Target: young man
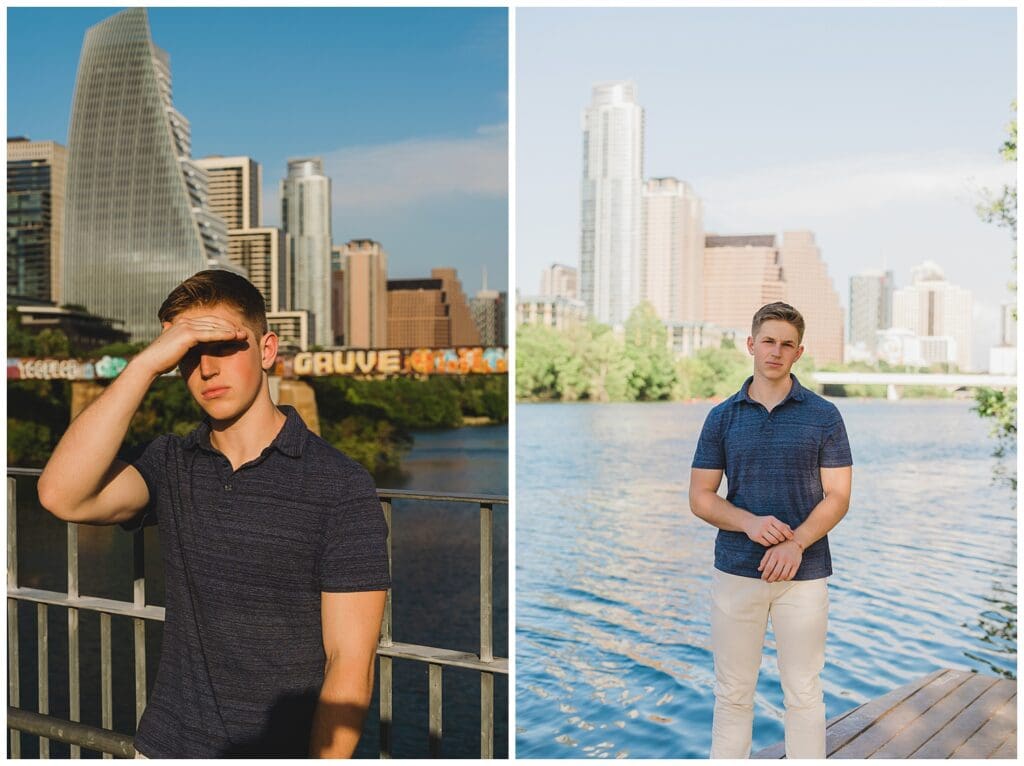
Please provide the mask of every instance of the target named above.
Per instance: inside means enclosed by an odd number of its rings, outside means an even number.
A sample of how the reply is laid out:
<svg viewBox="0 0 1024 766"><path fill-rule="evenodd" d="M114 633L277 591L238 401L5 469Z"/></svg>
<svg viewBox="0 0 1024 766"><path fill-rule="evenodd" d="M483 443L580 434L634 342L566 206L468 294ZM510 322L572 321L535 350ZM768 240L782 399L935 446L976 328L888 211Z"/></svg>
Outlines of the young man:
<svg viewBox="0 0 1024 766"><path fill-rule="evenodd" d="M370 474L308 430L293 408L273 405L267 378L277 355L277 336L268 331L263 297L246 279L223 270L197 273L173 290L159 310L163 333L132 360L105 392L73 421L48 462L38 484L41 504L64 521L133 526L157 522L165 565L166 618L159 672L135 739L136 751L148 758L249 756L349 757L356 746L372 691L374 660L389 577L385 543L387 528ZM167 434L154 440L131 466L116 457L133 415L154 379L176 366L206 420L185 438Z"/></svg>
<svg viewBox="0 0 1024 766"><path fill-rule="evenodd" d="M796 309L782 302L765 305L755 314L746 347L754 359L754 373L737 393L711 410L704 424L692 465L689 498L693 513L718 528L712 588L712 638L716 679L711 758L746 758L750 755L754 697L767 621L772 620L785 706L785 741L787 758L825 758L825 708L819 675L823 668L828 606L826 578L832 574L827 534L848 512L853 463L843 420L834 405L801 386L790 370L803 353L804 320ZM724 499L717 494L724 472L728 478L728 496Z"/></svg>

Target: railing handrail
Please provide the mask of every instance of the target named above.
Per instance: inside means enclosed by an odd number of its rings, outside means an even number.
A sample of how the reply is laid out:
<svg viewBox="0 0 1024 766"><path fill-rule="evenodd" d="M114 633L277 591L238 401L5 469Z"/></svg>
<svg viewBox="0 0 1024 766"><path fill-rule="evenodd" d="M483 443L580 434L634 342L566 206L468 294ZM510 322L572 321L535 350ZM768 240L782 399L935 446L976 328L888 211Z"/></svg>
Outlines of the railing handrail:
<svg viewBox="0 0 1024 766"><path fill-rule="evenodd" d="M145 551L143 529L132 532L133 601L121 601L81 595L78 585L78 523L67 522L68 575L67 593L22 587L17 576L17 477L39 477L43 469L8 465L8 674L9 708L28 714L9 719L11 757L20 758L20 731L40 737L40 757L48 757L50 739L71 744L71 757L80 757L81 746L116 754L122 753L126 736L112 730L111 618L131 618L134 628L136 724L146 705L145 621L163 621L165 609L145 602ZM378 489L377 493L388 528L393 528L393 502L405 500L468 503L478 505L480 534L480 634L479 653L397 642L393 641L392 592L388 589L378 651L380 698L380 757L391 758L393 722L392 663L395 658L428 664L429 749L431 757L441 757L442 719L442 672L446 667L476 670L480 676L481 758L494 757L494 676L509 674L509 660L493 654L493 517L495 505L508 505L508 496L499 495ZM102 728L80 726L79 611L100 613L101 693ZM47 608L64 608L68 617L69 722L49 715ZM17 603L35 603L37 612L39 712L21 710ZM114 749L90 746L108 735L117 738ZM391 535L387 540L388 567L392 568Z"/></svg>
<svg viewBox="0 0 1024 766"><path fill-rule="evenodd" d="M509 501L508 495L462 493L447 493L419 490L378 488L377 493L379 498L426 500L444 502L485 503L500 505L507 505ZM28 477L41 475L43 469L38 468L18 467L7 466L7 476L21 476Z"/></svg>

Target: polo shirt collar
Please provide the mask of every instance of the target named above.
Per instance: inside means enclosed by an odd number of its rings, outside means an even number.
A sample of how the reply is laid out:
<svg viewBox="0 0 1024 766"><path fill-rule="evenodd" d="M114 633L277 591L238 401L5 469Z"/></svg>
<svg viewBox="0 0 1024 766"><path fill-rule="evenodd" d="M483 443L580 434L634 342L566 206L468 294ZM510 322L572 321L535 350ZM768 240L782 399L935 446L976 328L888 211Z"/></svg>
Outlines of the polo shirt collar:
<svg viewBox="0 0 1024 766"><path fill-rule="evenodd" d="M783 400L776 406L780 406L791 399L795 401L801 402L805 400L805 389L794 374L790 372L790 376L792 383L791 390ZM752 404L760 404L749 396L749 388L753 380L753 376L749 376L737 394L738 400L746 401Z"/></svg>
<svg viewBox="0 0 1024 766"><path fill-rule="evenodd" d="M296 458L301 457L307 434L307 428L295 408L288 405L281 405L277 408L287 417L285 423L267 449L273 448L285 455ZM183 439L183 448L188 449L201 448L211 452L216 452L211 443L209 418L204 418L201 424Z"/></svg>

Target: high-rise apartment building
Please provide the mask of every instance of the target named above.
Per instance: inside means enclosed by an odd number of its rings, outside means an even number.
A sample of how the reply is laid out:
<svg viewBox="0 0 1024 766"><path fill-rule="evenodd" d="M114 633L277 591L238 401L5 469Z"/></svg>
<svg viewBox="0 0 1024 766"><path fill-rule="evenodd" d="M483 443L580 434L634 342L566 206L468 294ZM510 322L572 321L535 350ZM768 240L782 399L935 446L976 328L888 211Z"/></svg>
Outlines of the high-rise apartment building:
<svg viewBox="0 0 1024 766"><path fill-rule="evenodd" d="M471 299L470 306L474 322L478 330L481 343L486 346L507 346L507 293L483 288L476 293L475 297Z"/></svg>
<svg viewBox="0 0 1024 766"><path fill-rule="evenodd" d="M61 303L61 256L66 168L66 149L53 141L34 142L24 138L10 138L7 143L7 295Z"/></svg>
<svg viewBox="0 0 1024 766"><path fill-rule="evenodd" d="M803 315L806 325L803 341L806 354L812 357L818 364L844 361L845 318L838 293L835 289L812 232L808 231L788 231L783 233L781 260L786 288L786 302L794 306Z"/></svg>
<svg viewBox="0 0 1024 766"><path fill-rule="evenodd" d="M698 322L703 316L704 231L701 201L689 185L675 178L648 179L643 185L641 244L641 299L651 303L659 317L665 322Z"/></svg>
<svg viewBox="0 0 1024 766"><path fill-rule="evenodd" d="M263 295L268 311L275 312L289 309L291 305L288 278L289 239L280 228L261 226L262 180L261 166L251 158L242 156L230 157L213 156L197 159L192 162L207 175L209 209L226 223L228 230L227 258L237 266L246 270L250 280Z"/></svg>
<svg viewBox="0 0 1024 766"><path fill-rule="evenodd" d="M953 340L940 345L949 353L944 359L932 354L925 357L929 362L940 361L956 364L961 371L972 370L971 351L973 298L971 292L947 282L942 268L932 261L926 261L912 269L912 284L893 291L893 327L911 331L930 347L937 345L928 341L934 338L947 338Z"/></svg>
<svg viewBox="0 0 1024 766"><path fill-rule="evenodd" d="M224 221L229 231L258 228L261 223L261 166L251 158L243 156L224 157L213 156L196 159L192 162L208 174L208 207Z"/></svg>
<svg viewBox="0 0 1024 766"><path fill-rule="evenodd" d="M342 300L343 333L345 346L355 348L382 348L389 345L388 332L388 302L387 255L379 242L366 239L348 241L341 249L341 261L344 278L344 290Z"/></svg>
<svg viewBox="0 0 1024 766"><path fill-rule="evenodd" d="M545 269L542 273L540 292L541 296L561 298L575 300L579 298L578 281L578 270L573 267L556 263Z"/></svg>
<svg viewBox="0 0 1024 766"><path fill-rule="evenodd" d="M580 300L557 296L529 296L517 298L516 317L517 325L532 324L540 324L561 331L577 326L587 321L588 313L585 304Z"/></svg>
<svg viewBox="0 0 1024 766"><path fill-rule="evenodd" d="M704 310L703 321L737 332L737 337L744 339L749 335L753 314L765 304L786 299L786 291L780 255L774 234L725 236L711 235L705 236L704 264Z"/></svg>
<svg viewBox="0 0 1024 766"><path fill-rule="evenodd" d="M878 332L892 327L892 294L894 287L893 271L868 270L850 277L850 299L849 340L851 346L859 346L872 356L876 353Z"/></svg>
<svg viewBox="0 0 1024 766"><path fill-rule="evenodd" d="M434 268L429 279L411 279L389 280L387 284L388 296L388 344L395 348L466 346L480 345L480 338L455 270L450 268Z"/></svg>
<svg viewBox="0 0 1024 766"><path fill-rule="evenodd" d="M69 133L61 301L84 306L94 314L121 320L134 341L150 340L160 332L155 312L171 289L187 277L206 268L226 268L243 273L226 259L227 237L225 224L208 210L205 173L190 160L190 129L188 121L172 105L169 55L152 43L145 8L129 8L90 28L85 35L74 94Z"/></svg>
<svg viewBox="0 0 1024 766"><path fill-rule="evenodd" d="M641 290L640 261L641 221L641 194L643 171L643 109L636 103L636 85L625 80L595 84L590 106L583 111L583 167L581 191L581 220L580 265L581 297L591 313L598 321L615 326L623 324L640 300Z"/></svg>
<svg viewBox="0 0 1024 766"><path fill-rule="evenodd" d="M281 183L282 227L291 238L290 275L293 286L294 303L291 308L311 311L311 338L313 343L324 346L332 345L333 337L331 322L331 181L323 172L323 164L320 158L289 159L287 176Z"/></svg>

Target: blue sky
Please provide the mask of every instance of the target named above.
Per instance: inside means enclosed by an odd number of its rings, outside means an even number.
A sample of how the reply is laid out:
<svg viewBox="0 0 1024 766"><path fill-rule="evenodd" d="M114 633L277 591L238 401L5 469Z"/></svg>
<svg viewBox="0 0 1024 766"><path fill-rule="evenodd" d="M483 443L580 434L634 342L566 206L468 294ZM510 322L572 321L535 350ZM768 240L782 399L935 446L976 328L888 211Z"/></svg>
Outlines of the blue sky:
<svg viewBox="0 0 1024 766"><path fill-rule="evenodd" d="M377 238L389 254L389 274L394 278L426 276L432 266L455 266L470 295L480 287L482 266L488 269L488 287L506 289L508 268L507 122L508 118L507 15L505 9L210 8L150 8L149 19L154 42L170 54L175 105L192 124L192 156L248 154L263 165L263 223L272 225L280 222L278 185L290 156L322 155L333 186L333 239L338 244L353 238ZM80 48L87 28L114 14L119 8L12 8L7 10L8 74L7 134L65 143Z"/></svg>
<svg viewBox="0 0 1024 766"><path fill-rule="evenodd" d="M909 283L911 267L929 258L944 267L948 279L975 292L975 362L988 365L987 346L996 343L998 304L1013 297L1007 290L1013 241L1007 232L979 222L973 209L982 189L1014 179L1014 168L998 156L1016 93L1016 11L1011 8L837 8L522 9L517 12L517 284L524 295L537 292L541 270L551 262L578 263L579 186L582 164L580 117L596 81L632 78L646 115L644 177L674 176L689 182L704 201L706 231L726 234L812 229L843 304L848 306L849 276L868 268L891 267L899 286Z"/></svg>

